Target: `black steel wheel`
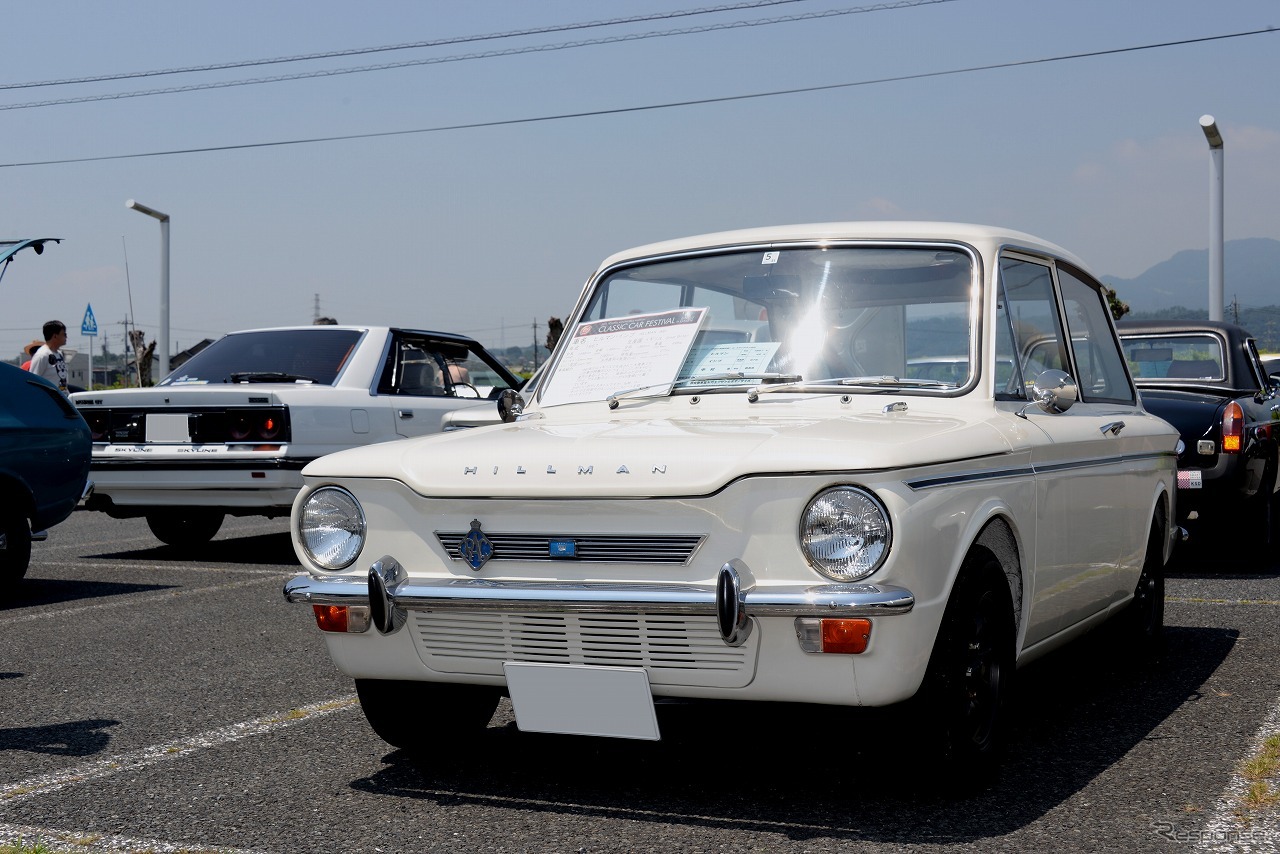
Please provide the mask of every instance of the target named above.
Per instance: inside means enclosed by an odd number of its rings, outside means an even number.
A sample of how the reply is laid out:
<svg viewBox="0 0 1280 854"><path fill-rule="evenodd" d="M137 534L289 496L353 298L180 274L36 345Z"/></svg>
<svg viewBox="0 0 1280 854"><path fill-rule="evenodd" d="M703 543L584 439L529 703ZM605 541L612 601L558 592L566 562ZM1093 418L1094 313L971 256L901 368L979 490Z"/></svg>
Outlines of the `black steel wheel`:
<svg viewBox="0 0 1280 854"><path fill-rule="evenodd" d="M225 518L223 513L195 508L178 508L147 513L146 518L150 529L157 538L168 545L183 548L199 546L209 542L217 533Z"/></svg>
<svg viewBox="0 0 1280 854"><path fill-rule="evenodd" d="M31 534L26 517L11 509L3 511L3 517L0 517L0 528L4 536L4 545L0 549L0 588L7 588L21 580L25 575L29 566L31 551Z"/></svg>
<svg viewBox="0 0 1280 854"><path fill-rule="evenodd" d="M1014 672L1016 632L1011 595L1001 565L990 553L978 548L965 560L948 602L917 702L921 704L929 749L935 754L934 761L941 759L944 773L939 782L942 787L957 792L986 786L997 773L1007 725L1006 709Z"/></svg>
<svg viewBox="0 0 1280 854"><path fill-rule="evenodd" d="M500 696L499 690L494 687L410 681L357 679L355 683L362 711L374 732L390 745L412 752L441 756L456 755L466 744L468 735L474 737L484 730L495 712Z"/></svg>
<svg viewBox="0 0 1280 854"><path fill-rule="evenodd" d="M1134 651L1140 654L1150 654L1158 651L1163 637L1165 596L1165 572L1163 543L1161 526L1158 521L1153 523L1149 537L1142 571L1134 591L1134 595L1125 615L1127 635Z"/></svg>

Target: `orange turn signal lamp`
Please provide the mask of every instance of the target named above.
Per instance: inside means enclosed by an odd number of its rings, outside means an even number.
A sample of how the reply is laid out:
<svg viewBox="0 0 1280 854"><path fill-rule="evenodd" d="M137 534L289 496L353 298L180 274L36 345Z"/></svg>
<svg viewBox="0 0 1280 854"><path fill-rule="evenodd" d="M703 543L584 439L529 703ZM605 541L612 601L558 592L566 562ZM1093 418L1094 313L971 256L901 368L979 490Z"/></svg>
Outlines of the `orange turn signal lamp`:
<svg viewBox="0 0 1280 854"><path fill-rule="evenodd" d="M835 654L860 654L868 648L872 627L872 620L865 618L814 618L800 617L795 619L795 629L799 643L805 652Z"/></svg>
<svg viewBox="0 0 1280 854"><path fill-rule="evenodd" d="M1222 448L1224 453L1239 453L1242 449L1242 441L1244 422L1244 411L1238 402L1233 401L1228 404L1223 413L1222 422Z"/></svg>
<svg viewBox="0 0 1280 854"><path fill-rule="evenodd" d="M323 631L335 633L361 633L367 631L370 625L370 610L368 606L325 605L313 604L313 609L318 627Z"/></svg>

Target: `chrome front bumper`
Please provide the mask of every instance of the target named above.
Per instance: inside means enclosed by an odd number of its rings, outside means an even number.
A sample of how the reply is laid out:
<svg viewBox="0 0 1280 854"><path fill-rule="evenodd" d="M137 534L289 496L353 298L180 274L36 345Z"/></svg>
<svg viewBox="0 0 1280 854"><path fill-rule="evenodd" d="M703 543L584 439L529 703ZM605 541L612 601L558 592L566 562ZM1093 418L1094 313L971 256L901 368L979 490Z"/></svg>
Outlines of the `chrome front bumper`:
<svg viewBox="0 0 1280 854"><path fill-rule="evenodd" d="M750 633L749 617L876 617L909 613L914 606L914 594L900 587L863 583L742 589L741 578L747 574L745 564L735 559L722 566L715 585L694 585L496 581L481 579L408 579L401 566L390 556L373 563L367 577L317 577L303 572L285 583L283 593L288 602L318 605L362 605L371 608L373 624L386 635L402 627L408 611L454 609L547 613L551 612L636 613L716 616L722 638L730 645L740 645Z"/></svg>

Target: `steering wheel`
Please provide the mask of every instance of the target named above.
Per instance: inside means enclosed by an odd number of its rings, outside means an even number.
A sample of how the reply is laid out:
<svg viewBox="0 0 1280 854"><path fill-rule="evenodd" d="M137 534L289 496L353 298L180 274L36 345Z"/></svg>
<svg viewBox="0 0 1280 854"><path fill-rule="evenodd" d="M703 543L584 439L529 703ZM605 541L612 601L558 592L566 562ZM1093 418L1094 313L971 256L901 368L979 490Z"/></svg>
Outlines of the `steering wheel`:
<svg viewBox="0 0 1280 854"><path fill-rule="evenodd" d="M454 395L458 397L457 390L461 387L469 388L472 393L470 396L472 396L478 399L482 397L481 396L477 388L469 382L463 381L455 381L452 385L454 391Z"/></svg>

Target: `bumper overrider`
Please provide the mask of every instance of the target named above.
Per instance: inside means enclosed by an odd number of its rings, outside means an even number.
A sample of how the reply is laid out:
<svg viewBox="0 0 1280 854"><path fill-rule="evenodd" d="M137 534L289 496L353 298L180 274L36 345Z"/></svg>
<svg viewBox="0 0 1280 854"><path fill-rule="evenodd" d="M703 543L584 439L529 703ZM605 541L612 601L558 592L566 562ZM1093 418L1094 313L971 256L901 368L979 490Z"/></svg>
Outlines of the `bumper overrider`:
<svg viewBox="0 0 1280 854"><path fill-rule="evenodd" d="M772 586L763 589L743 588L741 578L749 575L743 562L735 558L721 566L714 585L682 585L635 583L585 583L506 581L463 578L435 579L410 579L395 558L386 555L371 566L367 577L340 576L320 577L303 572L285 583L283 593L288 602L325 606L368 607L370 623L382 634L395 634L406 622L410 611L461 609L491 611L659 614L715 616L721 638L730 646L739 646L751 635L751 617L862 618L907 614L915 607L914 594L901 587L866 583Z"/></svg>

